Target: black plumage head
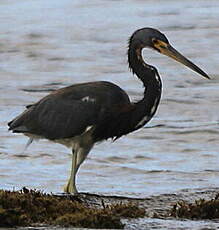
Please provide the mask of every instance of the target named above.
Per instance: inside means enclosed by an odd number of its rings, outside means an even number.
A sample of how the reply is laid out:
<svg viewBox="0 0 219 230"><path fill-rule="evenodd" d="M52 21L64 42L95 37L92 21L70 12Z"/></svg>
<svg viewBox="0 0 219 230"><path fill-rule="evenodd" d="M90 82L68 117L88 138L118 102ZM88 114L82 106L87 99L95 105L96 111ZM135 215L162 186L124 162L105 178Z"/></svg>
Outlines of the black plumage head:
<svg viewBox="0 0 219 230"><path fill-rule="evenodd" d="M136 48L151 48L157 50L157 49L154 45L157 41L161 41L167 44L169 44L168 40L164 34L157 30L152 28L143 28L134 32L130 38L129 43L130 46L131 44Z"/></svg>
<svg viewBox="0 0 219 230"><path fill-rule="evenodd" d="M189 60L186 58L175 49L171 46L168 40L164 34L157 30L152 28L143 28L138 30L133 33L129 40L128 59L130 70L131 68L133 72L137 73L140 68L141 70L140 76L141 74L143 77L143 68L142 70L141 67L146 68L151 68L151 66L146 64L143 60L141 52L143 48L151 48L157 51L162 54L167 56L179 62L188 67L194 71L205 77L209 79L209 76L197 66ZM143 78L139 76L139 74L137 74L142 80Z"/></svg>

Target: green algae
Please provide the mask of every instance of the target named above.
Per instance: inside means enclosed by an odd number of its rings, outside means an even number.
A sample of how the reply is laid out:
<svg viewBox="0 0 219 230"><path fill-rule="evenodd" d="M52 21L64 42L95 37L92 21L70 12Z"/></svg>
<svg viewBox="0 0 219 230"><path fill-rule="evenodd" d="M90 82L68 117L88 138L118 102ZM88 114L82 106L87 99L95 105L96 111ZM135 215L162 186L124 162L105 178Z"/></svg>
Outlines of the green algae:
<svg viewBox="0 0 219 230"><path fill-rule="evenodd" d="M80 195L76 196L58 196L50 194L46 194L40 191L23 188L21 191L8 191L0 190L0 227L5 227L28 226L39 224L58 226L70 227L103 228L114 228L120 229L124 228L124 224L121 222L121 218L137 218L145 216L145 210L139 207L135 204L131 202L125 203L118 203L107 205L103 203L101 207L99 206L90 205L80 199Z"/></svg>
<svg viewBox="0 0 219 230"><path fill-rule="evenodd" d="M218 219L219 217L219 194L217 194L216 197L210 200L201 199L197 200L193 203L191 203L184 201L180 201L175 204L172 209L170 215L173 217L179 218L194 219Z"/></svg>

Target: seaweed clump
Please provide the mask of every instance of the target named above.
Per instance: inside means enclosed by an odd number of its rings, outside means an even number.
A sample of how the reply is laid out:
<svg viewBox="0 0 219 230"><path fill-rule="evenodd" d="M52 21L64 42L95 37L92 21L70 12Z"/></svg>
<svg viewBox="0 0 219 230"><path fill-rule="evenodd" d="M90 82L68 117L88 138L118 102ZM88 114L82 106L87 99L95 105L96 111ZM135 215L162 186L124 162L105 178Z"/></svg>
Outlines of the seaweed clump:
<svg viewBox="0 0 219 230"><path fill-rule="evenodd" d="M197 200L193 203L189 203L184 201L180 201L176 203L173 207L171 211L171 216L179 218L196 219L215 219L219 218L219 194L217 194L216 197L210 200L201 199Z"/></svg>
<svg viewBox="0 0 219 230"><path fill-rule="evenodd" d="M115 228L120 229L124 228L124 224L121 222L121 218L128 218L126 217L134 218L143 217L145 213L144 209L140 208L133 203L105 205L103 203L102 207L90 207L86 202L82 202L77 196L57 196L50 194L46 194L39 191L24 188L19 191L8 191L0 190L0 227L30 226L38 224L49 225L56 225L68 227L101 228Z"/></svg>

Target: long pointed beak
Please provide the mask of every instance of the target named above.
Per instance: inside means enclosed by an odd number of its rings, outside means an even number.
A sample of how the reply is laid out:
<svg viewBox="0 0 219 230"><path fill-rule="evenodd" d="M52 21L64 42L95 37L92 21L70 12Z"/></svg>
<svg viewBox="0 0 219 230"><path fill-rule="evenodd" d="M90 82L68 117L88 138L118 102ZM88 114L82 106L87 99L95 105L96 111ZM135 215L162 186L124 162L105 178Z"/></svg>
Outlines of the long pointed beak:
<svg viewBox="0 0 219 230"><path fill-rule="evenodd" d="M179 62L188 67L199 74L208 79L210 79L210 78L206 73L193 63L181 54L169 44L167 44L161 41L159 41L159 43L154 46L163 54L170 57L178 62Z"/></svg>

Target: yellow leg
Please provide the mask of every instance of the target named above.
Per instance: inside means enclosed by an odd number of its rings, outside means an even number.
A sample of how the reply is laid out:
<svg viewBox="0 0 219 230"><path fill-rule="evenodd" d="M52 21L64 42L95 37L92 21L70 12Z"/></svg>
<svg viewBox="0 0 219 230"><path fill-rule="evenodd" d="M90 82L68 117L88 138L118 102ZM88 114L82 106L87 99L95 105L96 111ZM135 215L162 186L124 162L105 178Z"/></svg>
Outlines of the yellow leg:
<svg viewBox="0 0 219 230"><path fill-rule="evenodd" d="M71 174L67 184L64 189L64 192L73 194L77 194L78 192L75 184L77 169L77 151L72 150L72 163Z"/></svg>
<svg viewBox="0 0 219 230"><path fill-rule="evenodd" d="M78 193L75 182L76 180L76 175L78 170L80 166L86 158L89 152L93 145L93 143L89 144L91 145L76 147L72 151L72 163L71 174L67 184L64 189L64 192L69 193L77 194Z"/></svg>

